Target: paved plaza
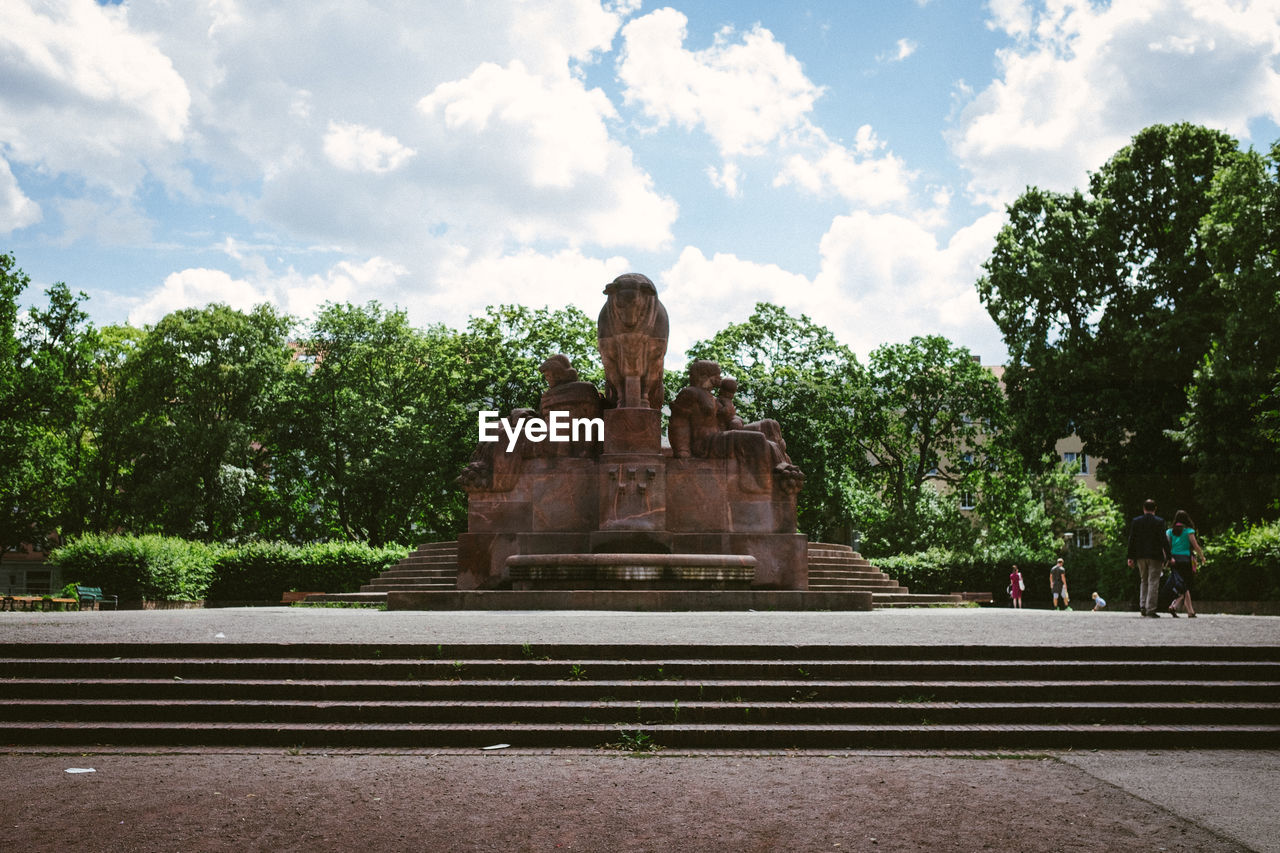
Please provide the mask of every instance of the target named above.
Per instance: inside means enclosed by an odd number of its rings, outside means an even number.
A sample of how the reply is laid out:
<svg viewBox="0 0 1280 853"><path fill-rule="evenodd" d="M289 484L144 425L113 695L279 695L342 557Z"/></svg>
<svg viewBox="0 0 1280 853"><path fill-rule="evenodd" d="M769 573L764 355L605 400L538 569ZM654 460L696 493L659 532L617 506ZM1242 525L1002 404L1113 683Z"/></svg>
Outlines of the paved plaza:
<svg viewBox="0 0 1280 853"><path fill-rule="evenodd" d="M122 749L91 752L0 747L0 826L16 850L343 850L356 826L369 850L787 850L798 849L1243 850L1280 851L1280 826L1273 800L1280 787L1280 751L1180 751L1171 743L1169 751L1054 752L1018 755L890 752L664 753L644 759L592 750L424 750ZM371 643L848 644L1043 646L1280 645L1280 618L1218 615L1145 621L1132 613L1055 612L986 608L889 610L858 613L383 612L351 609L239 608L148 612L0 613L0 643L59 642Z"/></svg>
<svg viewBox="0 0 1280 853"><path fill-rule="evenodd" d="M1280 645L1280 617L1204 615L1196 619L1142 619L1136 613L986 608L914 608L860 612L715 612L665 613L593 611L381 611L334 608L271 607L155 611L20 613L0 613L0 642L231 642L346 643L525 643L842 645L846 644L1019 646L1024 645Z"/></svg>

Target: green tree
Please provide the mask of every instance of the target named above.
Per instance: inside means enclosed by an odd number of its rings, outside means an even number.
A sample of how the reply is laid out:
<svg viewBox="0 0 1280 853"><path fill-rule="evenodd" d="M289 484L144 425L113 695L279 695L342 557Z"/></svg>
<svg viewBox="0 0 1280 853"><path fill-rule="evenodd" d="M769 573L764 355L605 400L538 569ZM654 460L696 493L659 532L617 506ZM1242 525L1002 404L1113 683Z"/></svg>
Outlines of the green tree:
<svg viewBox="0 0 1280 853"><path fill-rule="evenodd" d="M84 294L73 295L65 284L57 283L46 290L47 306L32 306L21 320L18 299L30 282L11 255L0 255L0 388L0 407L6 415L0 419L0 501L5 511L0 526L0 547L6 549L22 544L41 546L75 515L75 481L90 451L87 432L88 396L96 334L80 307Z"/></svg>
<svg viewBox="0 0 1280 853"><path fill-rule="evenodd" d="M1251 151L1217 173L1211 195L1212 207L1201 223L1201 237L1214 271L1217 303L1227 307L1210 346L1193 375L1182 431L1173 431L1186 450L1200 498L1219 518L1256 520L1275 517L1280 508L1280 445L1267 423L1268 399L1273 400L1280 369L1280 343L1275 332L1280 326L1280 203L1280 142L1265 156Z"/></svg>
<svg viewBox="0 0 1280 853"><path fill-rule="evenodd" d="M122 485L133 529L221 542L252 536L257 532L264 509L274 498L270 487L271 455L268 439L270 414L292 354L287 344L290 319L264 304L245 314L220 303L172 312L148 330L140 345L130 353L123 367L115 402L120 408L112 426L123 431L120 452L129 458L129 473Z"/></svg>
<svg viewBox="0 0 1280 853"><path fill-rule="evenodd" d="M687 352L689 359L710 359L720 363L723 374L740 382L735 404L744 421L775 419L781 424L789 455L806 475L798 506L800 528L815 538L845 539L855 522L856 484L853 475L862 461L850 455L848 441L853 385L858 376L855 354L837 341L831 332L803 315L794 318L781 307L759 302L749 320L728 326L708 340L696 342ZM687 383L687 377L673 376L667 383L668 399Z"/></svg>
<svg viewBox="0 0 1280 853"><path fill-rule="evenodd" d="M567 356L583 380L602 385L603 373L597 346L596 322L576 307L553 310L546 308L533 309L517 305L489 306L484 313L469 320L466 331L459 336L460 355L466 370L458 389L472 415L472 438L474 443L475 431L474 416L481 410L494 410L505 414L513 408L537 408L544 386L538 367L551 355L560 354Z"/></svg>
<svg viewBox="0 0 1280 853"><path fill-rule="evenodd" d="M130 522L126 483L131 473L134 447L131 415L117 395L124 381L124 370L145 336L142 330L126 325L101 327L94 337L91 378L86 391L85 452L83 460L76 473L71 506L63 525L63 533L69 537L88 532L109 533L126 527Z"/></svg>
<svg viewBox="0 0 1280 853"><path fill-rule="evenodd" d="M281 470L302 528L293 535L362 541L377 545L411 542L429 533L452 532L460 508L451 481L461 467L457 446L445 437L459 432L459 411L455 383L461 365L454 334L440 325L421 332L411 327L404 311L387 309L372 301L365 306L326 304L307 335L299 368L290 372L288 402L281 416Z"/></svg>
<svg viewBox="0 0 1280 853"><path fill-rule="evenodd" d="M1090 177L1089 195L1048 193L1032 187L1013 204L978 286L980 297L1002 331L1011 357L1005 379L1020 438L1017 444L1028 459L1039 459L1060 436L1078 432L1090 454L1106 459L1098 474L1109 482L1123 506L1157 494L1163 503L1194 508L1188 467L1171 431L1179 428L1187 405L1185 389L1232 308L1221 303L1199 225L1211 208L1213 177L1241 157L1236 141L1224 133L1188 124L1148 127Z"/></svg>
<svg viewBox="0 0 1280 853"><path fill-rule="evenodd" d="M944 484L950 492L979 492L984 474L1000 463L991 437L1007 426L1007 403L995 377L974 360L967 349L953 346L945 337L914 337L909 343L885 345L872 352L862 380L853 383L852 420L847 438L852 449L871 462L869 477L880 503L875 525L868 525L872 550L881 553L916 551L932 546L971 547L974 535L969 523L959 514L957 497L943 500L937 487Z"/></svg>

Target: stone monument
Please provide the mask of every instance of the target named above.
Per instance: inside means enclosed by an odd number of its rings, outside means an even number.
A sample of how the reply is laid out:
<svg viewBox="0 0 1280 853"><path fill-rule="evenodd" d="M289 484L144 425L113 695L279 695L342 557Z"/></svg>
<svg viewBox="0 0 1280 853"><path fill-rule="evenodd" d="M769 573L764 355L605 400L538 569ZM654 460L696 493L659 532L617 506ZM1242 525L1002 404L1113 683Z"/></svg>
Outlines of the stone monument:
<svg viewBox="0 0 1280 853"><path fill-rule="evenodd" d="M744 425L733 403L736 382L722 377L717 363L699 360L689 366L689 383L671 405L668 442L662 436L663 364L668 338L668 317L651 280L635 273L619 276L603 290L608 298L599 316L598 343L607 381L604 393L580 379L566 356L553 354L539 368L548 385L537 410L517 409L507 414L505 429L521 437L510 442L481 442L459 481L468 493L468 532L459 537L457 589L807 589L806 537L796 532L796 499L804 477L788 456L780 425L772 419ZM531 435L545 434L557 419L600 419L604 433L555 442L529 440Z"/></svg>

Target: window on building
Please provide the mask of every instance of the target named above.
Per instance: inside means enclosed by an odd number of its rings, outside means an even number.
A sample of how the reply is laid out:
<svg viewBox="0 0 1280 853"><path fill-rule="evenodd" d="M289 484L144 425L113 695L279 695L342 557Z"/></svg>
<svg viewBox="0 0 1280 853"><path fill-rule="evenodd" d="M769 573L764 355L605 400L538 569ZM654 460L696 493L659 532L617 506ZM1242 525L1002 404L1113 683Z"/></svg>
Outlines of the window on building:
<svg viewBox="0 0 1280 853"><path fill-rule="evenodd" d="M1088 457L1085 453L1063 452L1063 464L1079 463L1079 474L1084 475L1089 473L1088 464Z"/></svg>
<svg viewBox="0 0 1280 853"><path fill-rule="evenodd" d="M959 493L960 509L965 510L973 510L976 506L976 493L970 490L961 490Z"/></svg>
<svg viewBox="0 0 1280 853"><path fill-rule="evenodd" d="M1075 532L1075 544L1077 548L1089 549L1093 547L1093 535L1091 529L1082 529Z"/></svg>

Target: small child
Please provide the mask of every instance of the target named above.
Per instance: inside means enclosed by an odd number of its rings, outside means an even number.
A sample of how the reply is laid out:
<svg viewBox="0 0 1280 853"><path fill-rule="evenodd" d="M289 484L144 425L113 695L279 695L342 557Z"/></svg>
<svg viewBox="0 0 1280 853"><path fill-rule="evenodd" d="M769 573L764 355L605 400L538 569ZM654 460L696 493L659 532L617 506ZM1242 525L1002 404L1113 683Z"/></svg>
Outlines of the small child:
<svg viewBox="0 0 1280 853"><path fill-rule="evenodd" d="M1106 602L1096 591L1091 594L1094 601L1093 611L1097 611L1104 610L1106 606Z"/></svg>

